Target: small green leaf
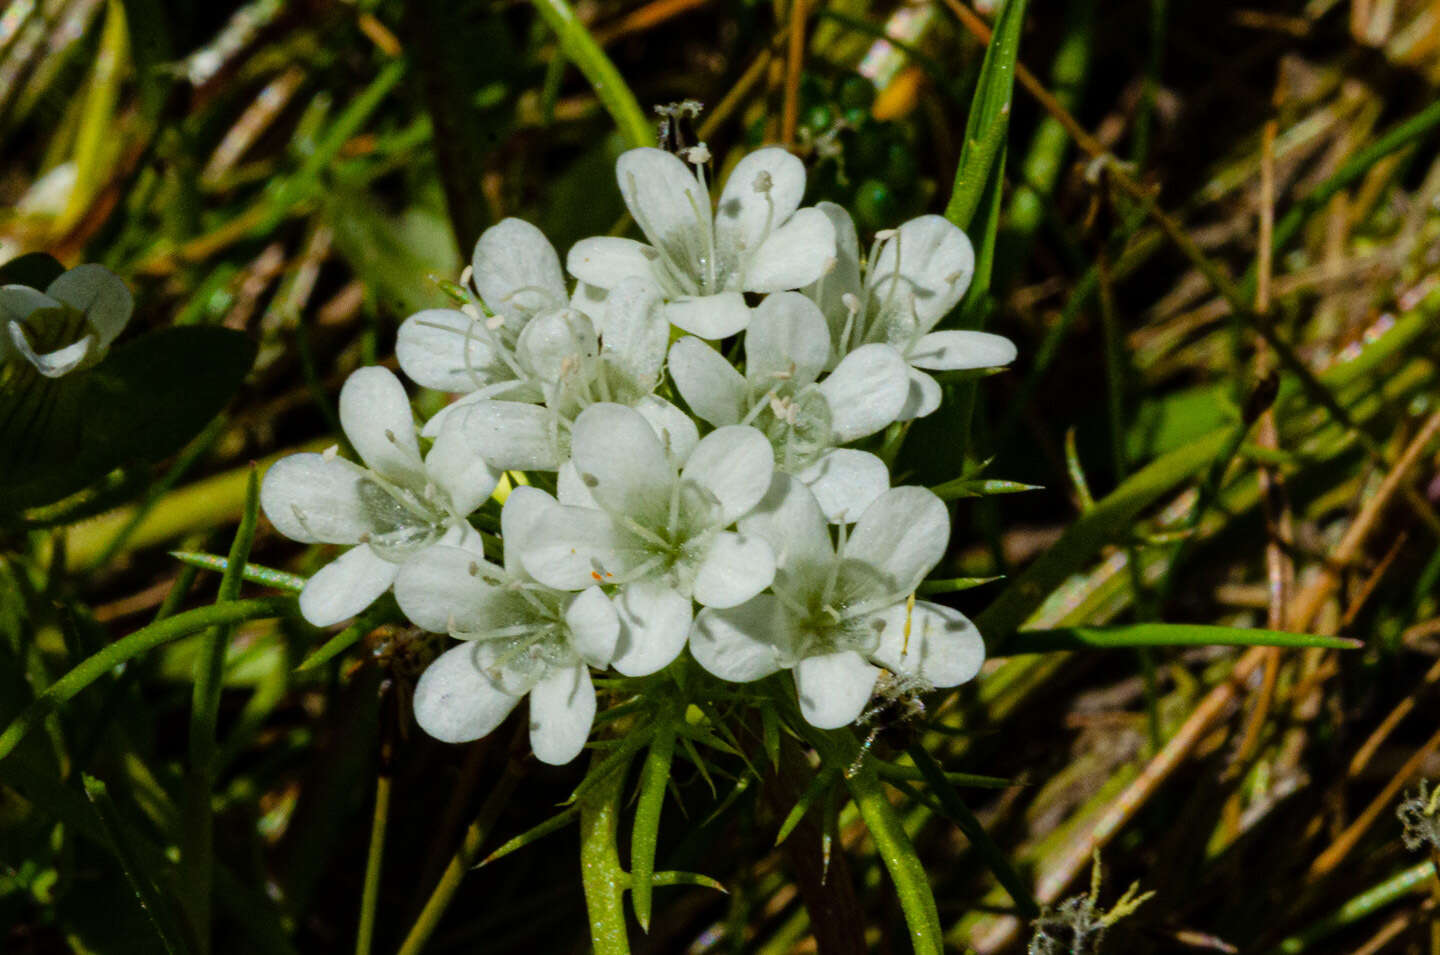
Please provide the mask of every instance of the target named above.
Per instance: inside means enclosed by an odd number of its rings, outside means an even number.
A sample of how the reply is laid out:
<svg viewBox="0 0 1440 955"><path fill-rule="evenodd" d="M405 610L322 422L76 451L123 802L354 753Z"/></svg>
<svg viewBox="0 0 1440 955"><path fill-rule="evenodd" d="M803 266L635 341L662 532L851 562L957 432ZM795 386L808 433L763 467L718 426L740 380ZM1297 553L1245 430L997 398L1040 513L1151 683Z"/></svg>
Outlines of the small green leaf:
<svg viewBox="0 0 1440 955"><path fill-rule="evenodd" d="M535 842L548 835L560 830L575 820L579 814L579 807L571 806L501 845L478 863L475 868L486 866Z"/></svg>
<svg viewBox="0 0 1440 955"><path fill-rule="evenodd" d="M307 582L306 578L271 568L246 562L241 575L245 581L273 587L293 593L299 593ZM202 569L225 573L229 565L228 559L218 555L200 552L171 551L170 555L185 564Z"/></svg>
<svg viewBox="0 0 1440 955"><path fill-rule="evenodd" d="M672 721L675 717L670 711L663 711L656 718L660 724L641 770L639 796L634 815L631 843L632 904L638 922L647 933L650 922L652 895L651 891L659 827L677 734Z"/></svg>
<svg viewBox="0 0 1440 955"><path fill-rule="evenodd" d="M944 579L934 579L923 581L916 590L920 596L957 592L974 588L1003 579L1002 575L989 577L964 577Z"/></svg>
<svg viewBox="0 0 1440 955"><path fill-rule="evenodd" d="M998 479L956 479L931 488L941 499L946 501L967 498L1020 493L1036 490L1043 490L1042 486L1033 485Z"/></svg>
<svg viewBox="0 0 1440 955"><path fill-rule="evenodd" d="M803 819L815 802L833 787L840 773L835 768L826 768L817 773L783 821L775 838L774 845L778 846L783 843Z"/></svg>

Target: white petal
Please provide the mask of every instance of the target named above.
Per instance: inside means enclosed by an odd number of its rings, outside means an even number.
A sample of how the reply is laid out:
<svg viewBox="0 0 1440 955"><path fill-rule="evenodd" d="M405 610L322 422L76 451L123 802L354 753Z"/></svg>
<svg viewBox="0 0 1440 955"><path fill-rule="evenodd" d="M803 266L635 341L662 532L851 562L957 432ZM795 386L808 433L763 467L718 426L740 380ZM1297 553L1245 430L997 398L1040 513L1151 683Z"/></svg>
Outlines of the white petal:
<svg viewBox="0 0 1440 955"><path fill-rule="evenodd" d="M816 499L808 487L795 478L776 471L771 486L757 507L739 521L740 530L747 535L757 536L770 543L778 566L792 572L804 567L827 568L834 559L834 550L824 516Z"/></svg>
<svg viewBox="0 0 1440 955"><path fill-rule="evenodd" d="M21 323L12 321L8 328L11 346L45 378L58 378L84 365L99 349L98 338L93 334L86 334L78 340L68 345L47 353L36 352L32 347Z"/></svg>
<svg viewBox="0 0 1440 955"><path fill-rule="evenodd" d="M453 418L441 431L425 458L426 473L433 482L446 493L455 512L462 516L468 516L489 498L498 484L501 472L488 464L481 454L482 448L474 439L473 432L466 428L462 418Z"/></svg>
<svg viewBox="0 0 1440 955"><path fill-rule="evenodd" d="M464 643L447 651L429 665L416 685L414 696L414 709L417 722L426 733L444 742L456 743L469 742L487 735L500 725L522 698L503 692L477 665L475 657L482 647L473 643Z"/></svg>
<svg viewBox="0 0 1440 955"><path fill-rule="evenodd" d="M543 584L561 590L582 590L599 583L607 583L631 566L630 557L622 549L627 541L608 514L601 510L558 505L544 510L530 525L522 542L507 540L507 548L517 547L517 556L531 577Z"/></svg>
<svg viewBox="0 0 1440 955"><path fill-rule="evenodd" d="M874 617L880 628L880 645L871 658L894 672L915 675L934 687L952 687L971 680L978 674L985 657L984 642L972 622L956 609L926 601L917 601L909 612L903 602Z"/></svg>
<svg viewBox="0 0 1440 955"><path fill-rule="evenodd" d="M774 453L770 442L757 430L749 426L729 425L718 429L701 440L686 462L682 478L707 489L719 500L722 510L722 526L727 526L753 508L765 495L771 484L774 467Z"/></svg>
<svg viewBox="0 0 1440 955"><path fill-rule="evenodd" d="M836 263L833 269L823 275L813 284L804 289L805 294L818 304L830 325L832 340L843 332L848 314L843 298L847 295L861 296L863 290L860 268L858 238L854 222L844 208L832 202L822 201L815 207L829 218L835 231L836 245Z"/></svg>
<svg viewBox="0 0 1440 955"><path fill-rule="evenodd" d="M675 472L666 455L664 447L646 419L634 409L611 403L598 403L590 406L576 419L572 432L572 459L581 478L601 506L616 514L629 516L648 524L653 516L667 514Z"/></svg>
<svg viewBox="0 0 1440 955"><path fill-rule="evenodd" d="M377 526L361 482L369 480L364 469L344 459L312 453L300 453L284 457L270 466L263 477L260 494L260 506L270 521L284 537L304 543L354 544ZM371 481L368 494L385 493Z"/></svg>
<svg viewBox="0 0 1440 955"><path fill-rule="evenodd" d="M772 232L755 253L745 272L745 291L764 293L802 288L818 280L836 264L835 230L830 220L820 209L801 209L782 227Z"/></svg>
<svg viewBox="0 0 1440 955"><path fill-rule="evenodd" d="M722 608L734 607L751 599L770 585L775 575L775 560L773 551L767 541L759 537L748 537L732 532L725 532L716 536L698 567L693 590L694 600L702 606Z"/></svg>
<svg viewBox="0 0 1440 955"><path fill-rule="evenodd" d="M631 387L643 392L651 391L659 381L669 343L669 324L657 287L640 280L629 279L616 286L606 299L603 322L599 324L607 363L622 374Z"/></svg>
<svg viewBox="0 0 1440 955"><path fill-rule="evenodd" d="M558 469L556 497L560 504L579 507L600 508L598 504L580 477L572 460L568 460Z"/></svg>
<svg viewBox="0 0 1440 955"><path fill-rule="evenodd" d="M545 492L527 485L521 485L513 488L505 500L501 511L501 535L504 546L504 561L507 572L516 577L527 578L531 575L524 568L520 556L536 538L537 529L546 513L556 505L556 500Z"/></svg>
<svg viewBox="0 0 1440 955"><path fill-rule="evenodd" d="M825 319L818 306L798 292L782 292L769 295L755 310L745 338L746 376L753 388L762 392L774 387L787 385L797 389L813 382L825 367L830 355L830 334Z"/></svg>
<svg viewBox="0 0 1440 955"><path fill-rule="evenodd" d="M597 321L603 316L604 304L608 296L608 290L582 281L578 282L570 300L570 307L582 312L590 317L592 321Z"/></svg>
<svg viewBox="0 0 1440 955"><path fill-rule="evenodd" d="M454 309L430 309L412 315L403 322L397 335L396 354L401 368L410 379L422 386L449 392L470 392L488 382L491 374L490 366L497 360L485 330L467 314Z"/></svg>
<svg viewBox="0 0 1440 955"><path fill-rule="evenodd" d="M472 551L453 546L435 545L425 549L400 566L394 585L395 597L405 615L418 627L436 633L475 630L485 626L498 597L502 596L503 572Z"/></svg>
<svg viewBox="0 0 1440 955"><path fill-rule="evenodd" d="M788 622L777 599L772 594L763 594L738 606L724 610L704 609L697 615L689 637L690 649L697 662L707 671L724 680L743 683L760 679L781 669L781 651L775 641L778 635L788 632Z"/></svg>
<svg viewBox="0 0 1440 955"><path fill-rule="evenodd" d="M844 444L877 432L896 420L904 406L909 389L909 369L900 353L890 346L881 344L870 344L851 351L819 386L831 411L831 424L837 440Z"/></svg>
<svg viewBox="0 0 1440 955"><path fill-rule="evenodd" d="M906 356L910 363L919 368L933 370L962 370L1000 367L1013 363L1018 353L1013 342L1003 336L977 331L951 330L926 334L910 349Z"/></svg>
<svg viewBox="0 0 1440 955"><path fill-rule="evenodd" d="M492 312L525 319L541 312L563 307L568 297L558 255L544 234L532 224L519 219L508 218L485 230L477 243L472 257L473 281L482 299Z"/></svg>
<svg viewBox="0 0 1440 955"><path fill-rule="evenodd" d="M845 553L874 567L888 577L894 592L905 593L911 592L942 558L948 541L950 521L945 505L934 493L923 487L905 486L886 491L863 513L848 538Z"/></svg>
<svg viewBox="0 0 1440 955"><path fill-rule="evenodd" d="M556 415L544 406L508 401L483 400L472 403L457 424L466 430L472 443L492 466L505 470L555 470L563 459L558 443Z"/></svg>
<svg viewBox="0 0 1440 955"><path fill-rule="evenodd" d="M608 290L628 278L637 278L653 283L653 265L660 257L652 247L631 239L616 237L594 237L580 240L569 251L566 264L568 271L583 283Z"/></svg>
<svg viewBox="0 0 1440 955"><path fill-rule="evenodd" d="M722 258L731 262L746 260L762 244L769 233L788 220L799 206L804 194L806 177L803 163L795 156L779 146L760 149L745 156L730 173L720 198L715 218L715 233Z"/></svg>
<svg viewBox="0 0 1440 955"><path fill-rule="evenodd" d="M833 523L850 523L855 521L871 503L889 488L889 470L881 459L870 453L852 449L837 449L828 452L795 476L810 489L828 520Z"/></svg>
<svg viewBox="0 0 1440 955"><path fill-rule="evenodd" d="M699 440L698 428L693 420L676 406L655 395L647 395L634 405L634 409L644 417L664 446L672 467L677 471L690 456Z"/></svg>
<svg viewBox="0 0 1440 955"><path fill-rule="evenodd" d="M659 671L675 659L683 649L690 629L692 614L692 601L658 579L648 578L627 584L621 588L615 603L621 622L621 633L612 667L625 676L643 676Z"/></svg>
<svg viewBox="0 0 1440 955"><path fill-rule="evenodd" d="M564 308L537 315L523 329L516 344L516 357L525 370L548 384L559 383L566 374L576 374L585 360L594 357L599 352L598 337L589 318L577 310Z"/></svg>
<svg viewBox="0 0 1440 955"><path fill-rule="evenodd" d="M589 664L602 668L608 666L615 653L620 631L620 621L616 610L610 598L597 586L592 586L576 596L566 609L565 618L575 651Z"/></svg>
<svg viewBox="0 0 1440 955"><path fill-rule="evenodd" d="M6 323L23 321L37 311L62 308L61 303L40 291L23 285L0 286L0 322Z"/></svg>
<svg viewBox="0 0 1440 955"><path fill-rule="evenodd" d="M713 340L729 337L745 329L751 319L751 311L740 292L722 292L710 295L679 298L665 305L664 312L669 323L682 330L702 338Z"/></svg>
<svg viewBox="0 0 1440 955"><path fill-rule="evenodd" d="M803 716L812 725L822 729L836 729L853 723L863 711L881 671L852 650L805 658L797 664L794 673L798 697Z"/></svg>
<svg viewBox="0 0 1440 955"><path fill-rule="evenodd" d="M710 198L689 168L677 156L659 149L645 147L629 150L618 158L616 168L617 180L626 206L652 245L686 274L698 277L713 240Z"/></svg>
<svg viewBox="0 0 1440 955"><path fill-rule="evenodd" d="M938 382L930 375L911 366L908 372L908 389L905 403L898 416L899 420L904 421L927 416L939 408L942 398L942 390Z"/></svg>
<svg viewBox="0 0 1440 955"><path fill-rule="evenodd" d="M364 610L391 587L400 566L379 556L365 543L351 548L313 575L302 590L299 599L299 606L303 617L314 626L327 626L354 616Z"/></svg>
<svg viewBox="0 0 1440 955"><path fill-rule="evenodd" d="M746 411L746 383L744 378L716 349L693 337L680 338L670 349L668 366L676 387L684 401L696 415L710 424L718 426L739 423Z"/></svg>
<svg viewBox="0 0 1440 955"><path fill-rule="evenodd" d="M404 484L423 483L423 474L412 410L403 385L393 373L381 366L360 368L350 375L342 388L339 400L339 416L341 425L352 446L369 468L388 479Z"/></svg>
<svg viewBox="0 0 1440 955"><path fill-rule="evenodd" d="M566 765L582 752L596 713L597 705L593 684L587 667L582 663L551 674L537 684L530 692L530 739L533 753L539 761L552 765Z"/></svg>
<svg viewBox="0 0 1440 955"><path fill-rule="evenodd" d="M102 266L95 264L84 264L70 270L55 279L46 290L47 295L83 313L87 323L96 331L99 347L105 348L118 336L129 320L133 309L131 293L119 277Z"/></svg>
<svg viewBox="0 0 1440 955"><path fill-rule="evenodd" d="M941 216L931 214L915 218L901 225L896 234L883 244L868 272L867 283L878 297L883 298L894 282L900 282L913 291L915 313L923 329L928 330L956 305L969 287L974 270L974 249L964 232Z"/></svg>

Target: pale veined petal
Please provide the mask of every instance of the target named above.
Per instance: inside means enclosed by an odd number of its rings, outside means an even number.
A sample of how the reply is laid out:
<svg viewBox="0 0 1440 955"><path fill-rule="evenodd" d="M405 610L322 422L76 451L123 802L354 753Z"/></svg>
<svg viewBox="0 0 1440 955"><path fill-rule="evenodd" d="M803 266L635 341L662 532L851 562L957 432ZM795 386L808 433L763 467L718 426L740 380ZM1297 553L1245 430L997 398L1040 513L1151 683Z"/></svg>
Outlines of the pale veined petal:
<svg viewBox="0 0 1440 955"><path fill-rule="evenodd" d="M651 284L641 280L629 279L618 284L606 299L603 320L600 326L607 369L619 371L627 387L642 393L652 390L658 382L664 365L670 330L659 291Z"/></svg>
<svg viewBox="0 0 1440 955"><path fill-rule="evenodd" d="M386 493L372 482L363 468L342 458L312 453L299 453L282 458L269 467L262 479L259 504L270 521L284 537L305 543L355 544L366 535L379 529L372 508L374 495ZM369 492L361 485L368 481Z"/></svg>
<svg viewBox="0 0 1440 955"><path fill-rule="evenodd" d="M530 739L533 752L539 761L552 765L566 765L582 752L596 713L597 701L590 674L584 663L555 671L537 683L530 692Z"/></svg>
<svg viewBox="0 0 1440 955"><path fill-rule="evenodd" d="M708 267L705 261L713 244L711 198L684 162L675 155L656 148L643 147L630 150L620 156L616 166L617 180L626 206L652 246L673 264L674 270L695 283Z"/></svg>
<svg viewBox="0 0 1440 955"><path fill-rule="evenodd" d="M425 549L401 565L394 583L395 597L405 615L418 627L436 633L475 631L485 627L498 598L503 597L504 572L472 551L453 546L435 545Z"/></svg>
<svg viewBox="0 0 1440 955"><path fill-rule="evenodd" d="M570 303L571 307L591 317L592 321L598 322L603 316L605 303L609 290L580 280L571 296Z"/></svg>
<svg viewBox="0 0 1440 955"><path fill-rule="evenodd" d="M130 291L118 276L98 264L84 264L70 270L56 278L46 290L46 294L84 314L86 321L96 332L98 347L105 348L119 335L129 320L133 309L133 302Z"/></svg>
<svg viewBox="0 0 1440 955"><path fill-rule="evenodd" d="M598 504L580 477L572 460L567 460L558 470L556 496L560 504L580 507L599 508Z"/></svg>
<svg viewBox="0 0 1440 955"><path fill-rule="evenodd" d="M915 313L923 330L928 330L956 305L969 287L974 270L974 249L964 232L941 216L931 214L918 217L901 225L894 235L883 243L867 274L867 283L878 298L884 298L893 283L899 282L913 292Z"/></svg>
<svg viewBox="0 0 1440 955"><path fill-rule="evenodd" d="M483 671L475 658L482 648L474 643L464 643L447 651L429 665L417 683L414 694L414 709L417 722L427 734L444 742L455 743L469 742L487 735L500 725L520 701L521 697L505 693Z"/></svg>
<svg viewBox="0 0 1440 955"><path fill-rule="evenodd" d="M911 609L904 603L897 604L872 618L880 633L880 644L871 658L893 672L913 675L933 687L952 687L973 679L979 672L985 658L984 642L974 624L956 609L926 601L917 601Z"/></svg>
<svg viewBox="0 0 1440 955"><path fill-rule="evenodd" d="M580 240L571 249L567 257L567 268L571 275L588 285L609 290L627 279L637 278L652 284L655 282L653 268L659 257L655 249L635 240L617 237L594 237Z"/></svg>
<svg viewBox="0 0 1440 955"><path fill-rule="evenodd" d="M418 385L448 392L470 392L490 382L496 371L491 366L497 360L487 331L468 315L454 309L430 309L412 315L403 322L397 335L396 355L402 371Z"/></svg>
<svg viewBox="0 0 1440 955"><path fill-rule="evenodd" d="M943 556L949 537L950 519L944 504L933 492L918 486L904 486L884 492L862 515L847 539L846 556L866 563L886 575L895 593L909 593L935 567Z"/></svg>
<svg viewBox="0 0 1440 955"><path fill-rule="evenodd" d="M462 517L468 516L489 498L498 484L501 471L489 465L482 455L483 448L474 438L473 432L464 427L464 419L454 418L442 430L425 457L425 467L428 477L446 494L455 513Z"/></svg>
<svg viewBox="0 0 1440 955"><path fill-rule="evenodd" d="M834 551L824 515L815 497L808 487L795 478L777 471L765 496L753 510L739 520L739 528L745 534L762 538L770 544L778 566L792 572L802 568L827 568L834 559Z"/></svg>
<svg viewBox="0 0 1440 955"><path fill-rule="evenodd" d="M753 508L763 498L770 486L774 468L774 451L769 441L756 428L740 425L732 425L719 428L700 440L685 465L681 478L706 489L721 503L723 527L728 525Z"/></svg>
<svg viewBox="0 0 1440 955"><path fill-rule="evenodd" d="M655 395L647 395L634 405L634 409L646 419L663 445L672 466L678 470L689 457L699 440L698 428L693 420L676 406Z"/></svg>
<svg viewBox="0 0 1440 955"><path fill-rule="evenodd" d="M836 729L854 723L863 711L881 671L854 651L841 651L802 659L794 668L794 676L802 715L812 725L822 729Z"/></svg>
<svg viewBox="0 0 1440 955"><path fill-rule="evenodd" d="M339 418L346 437L367 466L378 474L398 483L423 485L424 478L411 406L403 385L393 373L383 367L373 366L359 369L350 375L342 388L339 400Z"/></svg>
<svg viewBox="0 0 1440 955"><path fill-rule="evenodd" d="M523 320L566 304L568 296L558 255L545 235L532 224L516 218L508 218L485 230L477 243L472 257L473 281L482 299L491 311L504 316L516 316Z"/></svg>
<svg viewBox="0 0 1440 955"><path fill-rule="evenodd" d="M820 209L801 209L784 225L771 233L754 253L745 270L744 285L746 291L764 293L802 288L816 282L836 264L835 230L830 220Z"/></svg>
<svg viewBox="0 0 1440 955"><path fill-rule="evenodd" d="M633 518L649 525L667 513L675 474L661 442L644 416L633 409L613 403L598 403L590 406L576 419L572 432L572 459L580 477L600 505L615 514Z"/></svg>
<svg viewBox="0 0 1440 955"><path fill-rule="evenodd" d="M601 510L558 505L546 509L535 518L521 541L506 541L507 549L515 548L526 572L538 582L560 590L582 590L596 584L609 583L633 566L634 555L625 550L630 541L608 514Z"/></svg>
<svg viewBox="0 0 1440 955"><path fill-rule="evenodd" d="M770 232L778 228L794 214L803 197L806 177L803 162L784 148L767 147L748 154L733 168L722 191L715 217L715 229L718 249L724 262L744 262L762 244Z"/></svg>
<svg viewBox="0 0 1440 955"><path fill-rule="evenodd" d="M599 353L598 337L589 318L577 310L565 308L538 315L529 322L521 333L516 345L516 356L521 366L530 374L549 384L559 383L567 376L574 376L581 372L584 363Z"/></svg>
<svg viewBox="0 0 1440 955"><path fill-rule="evenodd" d="M777 598L770 594L762 594L738 606L724 610L707 608L697 615L689 637L690 652L704 669L723 680L742 683L761 679L781 669L782 652L775 640L788 632L789 623Z"/></svg>
<svg viewBox="0 0 1440 955"><path fill-rule="evenodd" d="M602 668L608 666L615 653L620 633L620 620L612 601L597 585L578 594L565 610L565 618L575 651L589 664Z"/></svg>
<svg viewBox="0 0 1440 955"><path fill-rule="evenodd" d="M481 400L473 403L456 424L447 423L445 427L460 426L467 432L472 443L492 466L504 470L554 470L562 463L563 457L559 443L558 424L555 414L543 406L507 401Z"/></svg>
<svg viewBox="0 0 1440 955"><path fill-rule="evenodd" d="M84 365L99 348L97 337L88 333L78 340L48 353L41 353L34 350L21 323L13 321L8 328L11 347L43 376L49 378L58 378Z"/></svg>
<svg viewBox="0 0 1440 955"><path fill-rule="evenodd" d="M30 287L21 285L0 286L0 322L22 322L35 312L62 308L62 304L44 293Z"/></svg>
<svg viewBox="0 0 1440 955"><path fill-rule="evenodd" d="M1018 353L1013 342L1002 336L978 331L950 330L926 334L908 351L906 358L915 367L931 370L963 370L999 367L1013 363Z"/></svg>
<svg viewBox="0 0 1440 955"><path fill-rule="evenodd" d="M927 416L939 408L942 398L942 390L938 382L930 375L911 366L908 372L908 389L905 402L897 418L904 421Z"/></svg>
<svg viewBox="0 0 1440 955"><path fill-rule="evenodd" d="M833 268L803 290L821 309L829 324L834 348L842 351L845 345L837 340L845 328L849 312L844 300L847 295L853 295L858 300L863 293L857 232L853 220L844 208L832 202L823 201L814 206L829 218L835 231L836 247L836 264ZM837 354L831 357L837 362L842 355Z"/></svg>
<svg viewBox="0 0 1440 955"><path fill-rule="evenodd" d="M876 433L898 419L909 391L909 367L898 351L889 345L872 344L860 347L847 355L829 376L820 382L819 387L831 411L831 426L838 442L845 443Z"/></svg>
<svg viewBox="0 0 1440 955"><path fill-rule="evenodd" d="M542 519L548 510L556 506L556 499L547 493L529 485L520 485L512 489L502 506L501 519L501 535L504 546L504 562L507 572L516 577L528 579L530 575L525 569L520 556L534 539Z"/></svg>
<svg viewBox="0 0 1440 955"><path fill-rule="evenodd" d="M670 373L681 396L693 412L704 421L716 426L737 424L746 412L746 383L744 377L712 347L695 337L684 337L670 347L668 363Z"/></svg>
<svg viewBox="0 0 1440 955"><path fill-rule="evenodd" d="M692 619L692 601L656 578L646 578L623 585L614 601L621 623L620 637L612 664L615 670L626 676L644 676L664 668L677 657L685 645Z"/></svg>
<svg viewBox="0 0 1440 955"><path fill-rule="evenodd" d="M753 389L762 392L786 386L797 389L813 382L825 367L830 355L829 329L818 306L797 292L781 292L768 295L755 310L745 338L746 376Z"/></svg>
<svg viewBox="0 0 1440 955"><path fill-rule="evenodd" d="M711 295L679 298L664 305L664 313L668 322L681 330L705 339L714 340L729 337L745 329L751 319L752 312L740 292L722 292Z"/></svg>
<svg viewBox="0 0 1440 955"><path fill-rule="evenodd" d="M853 449L835 449L824 454L812 464L799 472L796 477L809 488L829 521L833 523L850 523L855 521L871 503L889 488L889 471L883 461L873 454Z"/></svg>
<svg viewBox="0 0 1440 955"><path fill-rule="evenodd" d="M693 590L694 600L702 606L721 608L733 607L751 599L771 584L775 573L774 553L767 541L759 537L748 537L732 532L723 532L715 537L697 569Z"/></svg>
<svg viewBox="0 0 1440 955"><path fill-rule="evenodd" d="M308 580L299 597L299 606L303 617L314 626L328 626L354 616L364 610L390 588L400 567L378 555L365 543L351 548L323 567Z"/></svg>

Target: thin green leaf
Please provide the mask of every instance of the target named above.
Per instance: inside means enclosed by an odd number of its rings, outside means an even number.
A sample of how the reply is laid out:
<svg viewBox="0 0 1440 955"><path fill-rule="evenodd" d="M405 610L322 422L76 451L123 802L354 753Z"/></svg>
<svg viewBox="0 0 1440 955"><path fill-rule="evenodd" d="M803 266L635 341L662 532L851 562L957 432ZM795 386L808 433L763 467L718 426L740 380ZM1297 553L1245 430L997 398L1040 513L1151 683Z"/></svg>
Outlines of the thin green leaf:
<svg viewBox="0 0 1440 955"><path fill-rule="evenodd" d="M728 891L718 880L702 874L682 871L668 870L654 873L651 879L651 886L670 886L689 885L710 888L728 895Z"/></svg>
<svg viewBox="0 0 1440 955"><path fill-rule="evenodd" d="M965 498L971 498L1020 493L1037 490L1043 490L1042 486L1026 484L1014 481L991 479L955 479L933 487L932 491L943 500L947 501Z"/></svg>
<svg viewBox="0 0 1440 955"><path fill-rule="evenodd" d="M658 715L659 727L651 744L641 771L639 787L639 797L634 814L631 843L632 904L637 920L644 931L648 932L651 914L652 884L659 827L676 739L673 713L667 710Z"/></svg>
<svg viewBox="0 0 1440 955"><path fill-rule="evenodd" d="M923 596L963 591L981 586L1004 579L1004 575L987 577L965 577L941 579L933 579L924 581L917 587L917 594Z"/></svg>
<svg viewBox="0 0 1440 955"><path fill-rule="evenodd" d="M242 578L247 582L270 586L293 593L299 593L307 582L306 578L275 569L247 562L243 567ZM228 558L203 552L171 551L170 555L185 564L202 569L225 573L229 565Z"/></svg>
<svg viewBox="0 0 1440 955"><path fill-rule="evenodd" d="M781 845L795 829L818 799L832 787L838 778L840 772L832 768L825 768L816 774L781 824L774 841L775 846Z"/></svg>
<svg viewBox="0 0 1440 955"><path fill-rule="evenodd" d="M1091 649L1182 646L1268 646L1292 648L1305 647L1335 649L1356 649L1364 646L1361 641L1347 638L1269 630L1205 625L1147 623L1112 627L1071 627L1041 630L1021 630L1001 649L991 652L989 656L998 656Z"/></svg>
<svg viewBox="0 0 1440 955"><path fill-rule="evenodd" d="M629 145L633 147L654 145L655 131L619 72L564 0L532 0L532 4L557 36L563 55L576 64L590 83L601 103L610 114Z"/></svg>
<svg viewBox="0 0 1440 955"><path fill-rule="evenodd" d="M578 817L580 810L578 806L571 806L501 845L478 863L474 868L481 868L530 845L548 835L558 831L568 825Z"/></svg>

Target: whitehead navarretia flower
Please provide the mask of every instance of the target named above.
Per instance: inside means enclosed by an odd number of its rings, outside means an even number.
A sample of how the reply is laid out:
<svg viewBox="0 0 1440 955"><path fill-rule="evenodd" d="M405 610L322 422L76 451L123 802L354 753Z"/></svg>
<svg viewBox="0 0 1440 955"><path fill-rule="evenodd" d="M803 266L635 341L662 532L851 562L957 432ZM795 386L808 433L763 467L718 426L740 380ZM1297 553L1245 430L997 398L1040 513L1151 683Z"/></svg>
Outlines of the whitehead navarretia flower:
<svg viewBox="0 0 1440 955"><path fill-rule="evenodd" d="M974 256L965 234L938 216L922 216L880 236L865 262L849 214L830 204L801 210L806 175L799 159L776 147L755 151L736 164L713 208L707 179L709 152L701 145L675 153L632 149L616 163L622 196L648 242L602 237L579 241L565 261L578 286L570 293L557 251L536 227L508 218L481 235L465 280L468 304L413 314L401 327L396 351L403 372L419 384L459 396L416 431L404 387L383 368L357 371L341 390L341 424L364 466L327 453L286 457L265 476L261 505L280 532L300 541L351 545L311 579L301 595L301 611L314 624L331 624L361 611L389 588L413 624L460 640L425 671L414 694L417 721L437 739L461 743L488 734L528 696L532 748L542 762L566 763L582 751L598 710L590 667L638 678L661 671L686 651L716 678L743 683L791 669L805 720L824 729L856 722L886 671L907 690L954 686L977 674L984 644L963 614L914 597L948 543L949 516L938 496L921 487L892 488L889 467L863 443L894 423L932 412L941 388L927 372L1002 366L1016 355L1007 339L983 333L933 330L966 292ZM501 564L487 559L470 517L495 491L501 470L531 473L553 495L518 478L500 513ZM723 352L714 340L742 333L744 342Z"/></svg>
<svg viewBox="0 0 1440 955"><path fill-rule="evenodd" d="M299 597L303 617L316 626L330 625L359 613L390 588L402 564L437 542L479 542L466 517L494 492L500 474L486 463L462 428L445 427L422 461L408 397L398 378L384 368L374 367L354 371L342 388L339 405L340 422L346 436L366 466L362 467L328 452L294 454L275 463L265 474L259 503L272 524L285 536L301 542L353 545L311 577Z"/></svg>
<svg viewBox="0 0 1440 955"><path fill-rule="evenodd" d="M638 148L624 153L617 162L617 177L624 202L650 244L624 238L598 237L577 242L567 257L567 269L588 288L607 292L628 277L650 281L664 297L666 319L678 328L704 339L719 339L742 331L750 322L750 310L742 293L766 293L798 289L818 280L835 262L835 233L829 217L816 209L799 209L805 187L805 169L799 159L778 146L755 151L741 160L730 174L713 213L704 171L710 155L703 145L686 151L688 161L657 148Z"/></svg>
<svg viewBox="0 0 1440 955"><path fill-rule="evenodd" d="M939 215L924 215L878 236L867 263L861 264L857 232L850 214L834 203L822 202L817 207L834 225L837 251L835 267L804 290L822 309L830 326L833 348L829 362L832 367L853 352L875 342L895 346L909 363L909 393L899 416L902 420L929 415L940 406L941 388L928 371L969 370L1005 366L1016 358L1016 347L1005 337L985 332L959 330L933 331L935 325L961 301L975 272L973 247L963 231Z"/></svg>
<svg viewBox="0 0 1440 955"><path fill-rule="evenodd" d="M90 264L76 267L57 277L44 292L23 285L0 286L0 367L13 360L24 361L43 377L56 378L98 363L128 322L134 307L131 294L121 279L100 265Z"/></svg>
<svg viewBox="0 0 1440 955"><path fill-rule="evenodd" d="M741 531L769 542L778 559L771 590L731 608L707 608L697 616L690 638L691 651L705 670L733 683L754 681L786 668L793 671L801 712L812 725L829 729L851 724L860 716L884 668L935 688L957 685L976 676L984 657L983 641L970 621L954 609L913 598L916 587L941 559L948 540L949 518L942 501L926 488L902 487L885 492L870 505L847 535L842 527L837 547L815 498L802 483L779 473L763 502L739 522Z"/></svg>

